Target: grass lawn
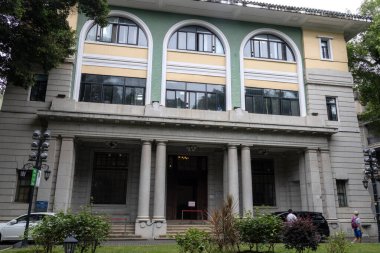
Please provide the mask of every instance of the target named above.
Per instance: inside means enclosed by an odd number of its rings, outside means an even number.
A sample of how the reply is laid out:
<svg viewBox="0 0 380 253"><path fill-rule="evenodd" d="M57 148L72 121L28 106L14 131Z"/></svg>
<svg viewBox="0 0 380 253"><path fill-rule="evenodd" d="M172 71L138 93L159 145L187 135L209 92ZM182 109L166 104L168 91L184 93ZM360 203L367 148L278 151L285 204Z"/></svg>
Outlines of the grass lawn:
<svg viewBox="0 0 380 253"><path fill-rule="evenodd" d="M160 245L138 246L107 246L101 247L95 252L100 253L153 253L177 253L179 252L177 247L174 243L169 245ZM350 245L349 253L380 253L380 243L364 243L362 244L358 244ZM31 246L30 248L24 249L12 249L1 252L12 253L35 253L35 247ZM277 253L283 253L296 252L285 249L282 244L278 244L275 251ZM321 244L316 253L327 253L326 249L324 244ZM63 253L62 247L57 247L54 251L54 253Z"/></svg>

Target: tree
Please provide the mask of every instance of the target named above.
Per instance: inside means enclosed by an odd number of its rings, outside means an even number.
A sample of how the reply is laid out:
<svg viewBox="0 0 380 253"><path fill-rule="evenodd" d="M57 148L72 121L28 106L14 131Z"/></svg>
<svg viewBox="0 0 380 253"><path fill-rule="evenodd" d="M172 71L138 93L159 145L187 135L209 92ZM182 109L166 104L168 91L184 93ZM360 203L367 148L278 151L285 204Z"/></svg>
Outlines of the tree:
<svg viewBox="0 0 380 253"><path fill-rule="evenodd" d="M36 70L47 72L61 63L69 56L75 53L75 33L69 26L67 19L71 11L78 7L78 12L84 14L101 26L108 24L106 19L109 11L108 7L107 0L4 0L0 0L0 86L4 86L10 84L26 88L34 83L33 77Z"/></svg>
<svg viewBox="0 0 380 253"><path fill-rule="evenodd" d="M380 47L380 0L365 0L360 7L361 14L367 16L372 16L373 20L366 31L360 34L348 44L349 67L354 77L355 88L359 93L359 98L361 103L367 107L364 113L360 115L360 119L369 122L374 126L380 127Z"/></svg>

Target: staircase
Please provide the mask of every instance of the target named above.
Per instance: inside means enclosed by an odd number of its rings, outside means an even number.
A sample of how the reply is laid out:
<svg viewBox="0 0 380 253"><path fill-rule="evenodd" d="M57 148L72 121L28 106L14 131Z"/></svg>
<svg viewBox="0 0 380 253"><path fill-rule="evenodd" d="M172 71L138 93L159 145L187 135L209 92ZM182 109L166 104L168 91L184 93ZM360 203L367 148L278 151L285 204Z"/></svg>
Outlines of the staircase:
<svg viewBox="0 0 380 253"><path fill-rule="evenodd" d="M161 236L160 238L173 239L178 234L185 234L188 229L192 228L196 228L203 231L210 232L211 232L211 225L206 221L202 222L194 221L187 222L183 221L168 221L167 228L167 233L165 236Z"/></svg>
<svg viewBox="0 0 380 253"><path fill-rule="evenodd" d="M111 226L111 230L109 234L108 240L113 241L133 240L134 239L141 239L141 236L139 236L135 235L135 224L133 223L123 223L125 224L119 223L112 223Z"/></svg>

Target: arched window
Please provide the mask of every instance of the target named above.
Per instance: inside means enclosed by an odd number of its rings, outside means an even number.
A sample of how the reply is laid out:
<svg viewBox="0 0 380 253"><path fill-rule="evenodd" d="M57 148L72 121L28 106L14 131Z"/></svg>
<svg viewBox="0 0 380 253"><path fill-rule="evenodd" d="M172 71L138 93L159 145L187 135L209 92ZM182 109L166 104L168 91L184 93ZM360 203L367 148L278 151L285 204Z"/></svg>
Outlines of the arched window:
<svg viewBox="0 0 380 253"><path fill-rule="evenodd" d="M224 49L222 44L219 38L209 30L199 26L185 26L176 31L171 37L169 41L168 48L173 49L204 52L220 54L224 54Z"/></svg>
<svg viewBox="0 0 380 253"><path fill-rule="evenodd" d="M268 34L259 34L249 39L244 49L244 57L264 58L278 60L294 62L295 60L293 52L290 48L283 40L276 36Z"/></svg>
<svg viewBox="0 0 380 253"><path fill-rule="evenodd" d="M146 47L148 43L146 35L142 29L134 22L129 19L124 18L120 17L108 17L108 25L102 29L99 25L94 25L89 31L86 38L87 41L97 41L101 42L123 44L141 46Z"/></svg>

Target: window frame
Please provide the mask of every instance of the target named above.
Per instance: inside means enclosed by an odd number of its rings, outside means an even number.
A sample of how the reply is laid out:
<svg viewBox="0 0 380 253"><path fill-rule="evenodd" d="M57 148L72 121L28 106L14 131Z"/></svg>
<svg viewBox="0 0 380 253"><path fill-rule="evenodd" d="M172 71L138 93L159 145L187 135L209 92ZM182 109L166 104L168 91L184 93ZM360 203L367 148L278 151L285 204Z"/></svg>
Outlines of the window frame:
<svg viewBox="0 0 380 253"><path fill-rule="evenodd" d="M330 121L337 121L338 123L339 119L338 104L337 97L333 96L326 96L326 101L327 119ZM333 117L332 110L332 106L335 106L336 114L336 118ZM333 99L334 101L334 103L330 103L329 104L328 99Z"/></svg>
<svg viewBox="0 0 380 253"><path fill-rule="evenodd" d="M276 184L276 175L275 160L272 158L263 158L255 157L251 159L251 164L252 186L252 190L253 206L267 206L274 207L277 205ZM269 196L266 191L269 187L261 187L261 185L268 185L272 186L272 199L264 199L264 203L257 203L257 196L265 196L264 198ZM263 170L259 173L255 173L255 169L261 167L256 165L259 164L263 164L264 167L266 163L270 165L272 170L270 172ZM261 192L256 191L256 186L260 186ZM270 179L272 182L267 182L263 179ZM261 179L260 176L266 177Z"/></svg>
<svg viewBox="0 0 380 253"><path fill-rule="evenodd" d="M337 194L338 204L339 207L349 207L348 203L347 192L347 186L348 180L336 179Z"/></svg>
<svg viewBox="0 0 380 253"><path fill-rule="evenodd" d="M321 60L333 61L333 57L332 42L332 38L330 37L320 36L319 38L320 56ZM324 48L323 43L326 42L326 47L328 55L328 57L325 57L324 52Z"/></svg>
<svg viewBox="0 0 380 253"><path fill-rule="evenodd" d="M23 203L28 203L29 201L29 194L31 189L30 185L32 176L32 170L27 170L26 173L27 174L23 177L22 178L18 172L17 179L17 183L16 187L15 198L14 202ZM23 182L22 184L20 183Z"/></svg>
<svg viewBox="0 0 380 253"><path fill-rule="evenodd" d="M268 33L261 33L255 35L248 40L244 47L243 52L244 57L248 58L261 59L288 62L292 63L296 62L295 54L290 46L281 38L279 36ZM266 56L263 56L261 52L262 48L262 42L266 42ZM249 52L250 56L246 56L246 52L245 48L249 45ZM272 52L271 45L274 43L277 49L273 52ZM278 56L281 55L282 57L271 57L272 53L276 53ZM256 51L256 47L255 45L258 41L258 46L257 48L259 52L257 55ZM262 38L256 38L260 36L266 36L266 39ZM290 59L288 55L289 50L291 57ZM276 38L277 40L270 38L270 36ZM278 50L280 45L281 50Z"/></svg>
<svg viewBox="0 0 380 253"><path fill-rule="evenodd" d="M38 74L34 75L34 85L30 87L28 94L28 101L37 102L46 102L46 95L48 83L48 75L46 74ZM37 89L36 94L37 92L38 96L32 98L35 89ZM41 91L44 94L42 95L41 96Z"/></svg>

